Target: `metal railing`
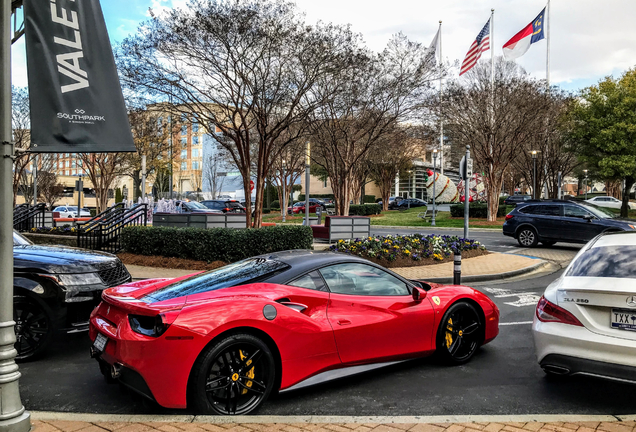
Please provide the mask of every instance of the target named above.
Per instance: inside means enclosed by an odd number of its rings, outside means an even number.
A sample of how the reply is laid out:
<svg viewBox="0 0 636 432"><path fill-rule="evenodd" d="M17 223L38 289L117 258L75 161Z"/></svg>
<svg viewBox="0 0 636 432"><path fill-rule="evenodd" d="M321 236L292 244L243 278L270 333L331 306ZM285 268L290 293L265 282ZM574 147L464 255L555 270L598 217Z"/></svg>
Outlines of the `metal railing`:
<svg viewBox="0 0 636 432"><path fill-rule="evenodd" d="M132 208L126 209L122 206L116 208L110 207L111 212L103 212L85 223L78 226L77 235L77 247L84 248L112 253L116 253L122 250L121 239L121 234L124 227L131 226L147 225L148 204L139 204ZM101 215L101 219L97 218Z"/></svg>
<svg viewBox="0 0 636 432"><path fill-rule="evenodd" d="M29 231L33 228L37 227L41 227L45 225L46 207L45 203L40 203L34 206L31 206L27 204L23 204L15 207L13 214L13 225L14 229L20 232L24 232Z"/></svg>

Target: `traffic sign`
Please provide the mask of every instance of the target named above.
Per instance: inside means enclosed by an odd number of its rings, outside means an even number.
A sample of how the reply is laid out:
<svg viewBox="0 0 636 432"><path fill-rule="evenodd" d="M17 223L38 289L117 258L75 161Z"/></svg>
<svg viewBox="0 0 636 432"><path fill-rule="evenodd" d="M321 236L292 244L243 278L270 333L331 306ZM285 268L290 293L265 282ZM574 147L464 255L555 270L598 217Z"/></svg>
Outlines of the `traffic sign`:
<svg viewBox="0 0 636 432"><path fill-rule="evenodd" d="M250 180L250 191L251 193L254 189L255 185L253 180Z"/></svg>

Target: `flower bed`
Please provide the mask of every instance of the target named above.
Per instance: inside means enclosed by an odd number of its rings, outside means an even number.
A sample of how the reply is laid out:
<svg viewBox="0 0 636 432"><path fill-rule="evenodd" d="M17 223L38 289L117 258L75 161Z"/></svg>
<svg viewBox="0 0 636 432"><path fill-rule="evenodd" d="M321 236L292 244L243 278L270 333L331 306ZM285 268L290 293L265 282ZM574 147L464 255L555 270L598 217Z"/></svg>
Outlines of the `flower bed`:
<svg viewBox="0 0 636 432"><path fill-rule="evenodd" d="M28 233L39 234L64 235L74 236L77 235L77 231L76 227L72 227L69 225L65 225L60 227L37 227L31 228Z"/></svg>
<svg viewBox="0 0 636 432"><path fill-rule="evenodd" d="M342 240L331 246L329 250L356 255L387 267L405 267L434 264L452 260L454 253L461 252L463 258L467 258L487 254L486 248L479 242L475 240L465 239L455 236L447 236L414 234L405 236L370 237L352 240Z"/></svg>

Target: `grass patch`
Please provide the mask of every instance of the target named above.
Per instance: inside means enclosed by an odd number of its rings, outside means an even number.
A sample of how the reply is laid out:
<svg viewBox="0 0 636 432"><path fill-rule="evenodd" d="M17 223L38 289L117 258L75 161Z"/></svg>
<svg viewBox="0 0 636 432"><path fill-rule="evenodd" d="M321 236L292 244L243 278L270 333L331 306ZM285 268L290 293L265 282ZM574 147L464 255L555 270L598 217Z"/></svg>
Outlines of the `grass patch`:
<svg viewBox="0 0 636 432"><path fill-rule="evenodd" d="M371 216L371 225L402 226L431 227L430 219L425 221L417 215L425 210L418 208L406 210L405 211L391 210L384 212L376 216ZM450 216L450 212L439 212L436 217L436 227L443 227L464 228L464 218L454 218ZM470 226L498 229L501 229L504 222L504 218L500 218L494 222L489 222L484 219L478 219L474 218L469 220Z"/></svg>

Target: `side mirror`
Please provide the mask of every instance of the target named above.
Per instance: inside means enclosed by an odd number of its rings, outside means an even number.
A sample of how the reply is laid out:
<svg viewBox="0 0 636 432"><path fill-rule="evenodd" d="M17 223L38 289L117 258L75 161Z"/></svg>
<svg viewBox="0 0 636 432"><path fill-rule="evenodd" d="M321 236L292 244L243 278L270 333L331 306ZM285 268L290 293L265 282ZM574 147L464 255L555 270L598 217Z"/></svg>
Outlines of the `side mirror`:
<svg viewBox="0 0 636 432"><path fill-rule="evenodd" d="M589 222L590 221L594 219L594 216L590 215L586 215L582 217L584 218L582 219L584 219Z"/></svg>
<svg viewBox="0 0 636 432"><path fill-rule="evenodd" d="M426 296L426 291L418 287L413 287L412 290L412 294L413 300L417 302L421 302Z"/></svg>

